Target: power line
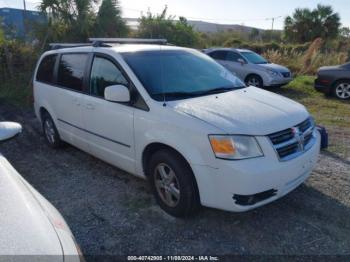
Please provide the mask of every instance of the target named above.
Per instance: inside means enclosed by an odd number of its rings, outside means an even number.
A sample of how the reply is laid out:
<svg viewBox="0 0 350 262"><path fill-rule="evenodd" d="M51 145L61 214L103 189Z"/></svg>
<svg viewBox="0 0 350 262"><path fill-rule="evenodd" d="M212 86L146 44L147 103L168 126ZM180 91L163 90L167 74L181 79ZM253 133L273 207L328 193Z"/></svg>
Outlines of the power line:
<svg viewBox="0 0 350 262"><path fill-rule="evenodd" d="M197 20L214 21L218 21L235 22L241 22L258 21L263 21L273 19L271 18L262 18L244 19L231 19L215 18L199 17L183 16L189 19ZM123 9L133 11L141 12L145 12L144 10L129 8L121 8ZM273 17L274 20L278 18L280 18L283 16ZM177 15L179 17L184 15Z"/></svg>

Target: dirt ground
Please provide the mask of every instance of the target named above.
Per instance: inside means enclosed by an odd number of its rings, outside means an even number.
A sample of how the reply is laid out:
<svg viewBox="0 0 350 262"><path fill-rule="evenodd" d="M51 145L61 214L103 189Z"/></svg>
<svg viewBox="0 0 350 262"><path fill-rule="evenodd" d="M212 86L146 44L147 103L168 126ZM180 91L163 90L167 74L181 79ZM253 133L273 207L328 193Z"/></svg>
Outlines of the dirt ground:
<svg viewBox="0 0 350 262"><path fill-rule="evenodd" d="M350 255L350 160L331 152L322 152L318 165L307 182L282 199L256 210L245 213L231 213L205 208L196 217L185 220L172 218L163 212L154 201L147 182L134 177L107 164L71 146L58 150L49 149L44 142L39 125L31 109L22 109L0 102L0 121L19 121L24 127L23 133L19 137L0 146L0 150L24 178L28 181L58 209L66 219L84 254L91 255L160 255L198 255L251 254L258 255L275 254L340 255L345 254ZM350 130L334 130L329 126L331 140L335 140L340 133L346 147L350 147Z"/></svg>

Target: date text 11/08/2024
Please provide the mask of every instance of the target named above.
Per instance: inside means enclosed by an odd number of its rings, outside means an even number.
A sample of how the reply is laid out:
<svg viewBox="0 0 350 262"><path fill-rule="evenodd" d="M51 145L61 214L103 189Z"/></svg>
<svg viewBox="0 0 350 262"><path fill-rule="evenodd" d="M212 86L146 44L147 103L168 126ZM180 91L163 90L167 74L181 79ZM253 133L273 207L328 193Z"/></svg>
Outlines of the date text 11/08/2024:
<svg viewBox="0 0 350 262"><path fill-rule="evenodd" d="M209 256L204 255L200 256L128 256L127 259L129 261L220 261L219 257L215 256Z"/></svg>

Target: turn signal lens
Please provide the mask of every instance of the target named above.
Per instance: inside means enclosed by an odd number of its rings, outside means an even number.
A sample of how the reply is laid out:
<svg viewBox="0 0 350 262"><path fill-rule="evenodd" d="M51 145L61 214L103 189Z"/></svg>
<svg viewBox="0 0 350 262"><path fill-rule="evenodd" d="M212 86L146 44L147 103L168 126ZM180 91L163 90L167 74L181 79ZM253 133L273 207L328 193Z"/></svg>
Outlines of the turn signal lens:
<svg viewBox="0 0 350 262"><path fill-rule="evenodd" d="M230 137L212 137L210 140L214 153L219 154L233 154L235 153L235 149L231 139Z"/></svg>
<svg viewBox="0 0 350 262"><path fill-rule="evenodd" d="M217 158L233 160L252 158L264 156L263 155L262 151L255 137L251 136L237 135L210 135L209 138L212 149L214 153Z"/></svg>

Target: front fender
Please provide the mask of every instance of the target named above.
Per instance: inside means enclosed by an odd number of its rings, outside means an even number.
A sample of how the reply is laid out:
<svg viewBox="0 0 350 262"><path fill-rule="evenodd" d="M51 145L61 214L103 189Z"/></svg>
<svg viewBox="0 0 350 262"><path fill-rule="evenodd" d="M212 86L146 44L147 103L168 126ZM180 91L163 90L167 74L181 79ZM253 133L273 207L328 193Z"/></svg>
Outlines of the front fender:
<svg viewBox="0 0 350 262"><path fill-rule="evenodd" d="M210 165L215 159L208 137L208 134L217 132L216 128L210 126L206 123L193 118L189 116L181 115L174 113L167 114L167 118L161 117L162 121L158 119L152 119L135 115L135 149L136 171L138 176L144 176L143 165L142 167L143 152L147 146L153 143L161 143L174 149L180 153L187 161L191 165Z"/></svg>

